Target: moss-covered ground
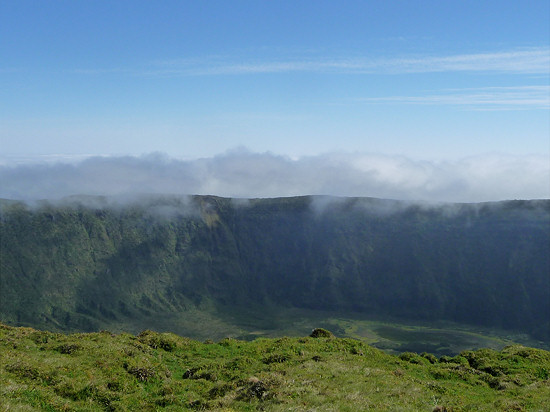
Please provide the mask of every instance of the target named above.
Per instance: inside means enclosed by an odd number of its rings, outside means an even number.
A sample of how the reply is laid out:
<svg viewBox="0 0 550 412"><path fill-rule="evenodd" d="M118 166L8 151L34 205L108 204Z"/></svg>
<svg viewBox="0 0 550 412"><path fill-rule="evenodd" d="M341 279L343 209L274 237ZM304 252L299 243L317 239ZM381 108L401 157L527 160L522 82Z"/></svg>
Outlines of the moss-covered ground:
<svg viewBox="0 0 550 412"><path fill-rule="evenodd" d="M488 349L465 351L454 357L407 352L398 356L385 353L358 340L337 338L319 333L314 337L257 339L253 341L242 341L228 338L215 342L200 342L168 333L144 332L136 336L124 333L114 334L107 332L68 335L0 325L0 411L84 411L107 410L113 411L196 410L278 410L356 411L361 410L424 411L506 411L511 410L550 411L550 352L521 346L509 346L499 351Z"/></svg>

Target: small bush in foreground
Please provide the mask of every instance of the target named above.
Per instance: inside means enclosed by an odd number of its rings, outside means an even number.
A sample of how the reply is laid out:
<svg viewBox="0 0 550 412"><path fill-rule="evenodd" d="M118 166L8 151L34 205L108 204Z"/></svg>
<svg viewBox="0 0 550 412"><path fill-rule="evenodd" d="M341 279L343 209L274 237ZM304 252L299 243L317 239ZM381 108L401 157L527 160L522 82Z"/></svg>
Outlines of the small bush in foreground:
<svg viewBox="0 0 550 412"><path fill-rule="evenodd" d="M310 337L315 338L333 338L334 336L331 332L325 329L321 328L316 328L311 332Z"/></svg>

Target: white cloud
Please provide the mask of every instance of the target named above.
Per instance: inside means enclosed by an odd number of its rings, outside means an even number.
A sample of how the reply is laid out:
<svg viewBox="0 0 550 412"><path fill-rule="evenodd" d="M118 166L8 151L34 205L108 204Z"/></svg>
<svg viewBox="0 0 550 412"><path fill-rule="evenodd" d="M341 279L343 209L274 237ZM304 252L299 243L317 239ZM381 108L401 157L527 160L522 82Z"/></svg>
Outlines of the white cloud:
<svg viewBox="0 0 550 412"><path fill-rule="evenodd" d="M345 74L367 74L371 73L394 74L448 72L482 72L517 74L538 74L547 75L550 64L550 50L546 47L536 47L536 48L479 53L448 55L385 56L351 56L317 57L313 55L284 58L255 57L227 55L217 55L180 59L175 59L152 62L148 67L134 68L81 68L71 71L77 74L93 75L110 74L127 74L139 76L157 76L170 77L193 76L237 75L304 72L311 72Z"/></svg>
<svg viewBox="0 0 550 412"><path fill-rule="evenodd" d="M395 70L401 72L445 72L450 71L505 72L528 73L543 73L547 74L550 63L550 50L547 48L538 48L529 50L518 50L483 53L467 54L447 56L430 56L421 58L405 59L394 59L387 62L390 70Z"/></svg>
<svg viewBox="0 0 550 412"><path fill-rule="evenodd" d="M504 110L527 109L546 109L550 108L550 86L518 86L516 87L489 87L474 89L452 90L433 95L415 96L396 96L369 98L360 99L359 101L375 103L389 103L427 105L446 105L467 106L475 110Z"/></svg>
<svg viewBox="0 0 550 412"><path fill-rule="evenodd" d="M442 56L394 57L382 57L376 58L368 57L318 58L275 60L258 60L242 58L239 62L230 57L216 56L192 59L175 59L156 63L157 68L148 71L143 74L172 76L197 75L233 75L257 73L315 72L352 73L379 73L392 74L415 73L448 72L492 72L534 74L548 74L548 68L550 64L550 49L542 47L525 50L511 50L486 53L478 53Z"/></svg>
<svg viewBox="0 0 550 412"><path fill-rule="evenodd" d="M550 198L550 163L545 155L517 156L491 155L472 157L450 162L419 161L396 155L333 153L296 159L267 153L254 153L244 150L236 150L215 157L191 160L177 160L157 153L140 157L93 157L74 163L6 164L0 167L0 197L27 200L46 198L52 199L78 194L119 196L140 193L185 194L209 194L241 198L290 196L311 194L345 196L363 196L409 200L473 202L481 201L511 199Z"/></svg>

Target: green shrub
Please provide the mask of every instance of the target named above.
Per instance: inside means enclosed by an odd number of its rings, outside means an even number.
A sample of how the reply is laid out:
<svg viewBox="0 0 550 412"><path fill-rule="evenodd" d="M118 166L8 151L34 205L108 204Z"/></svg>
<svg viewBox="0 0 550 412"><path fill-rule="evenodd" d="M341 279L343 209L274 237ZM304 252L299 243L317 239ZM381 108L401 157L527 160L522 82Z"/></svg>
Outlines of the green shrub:
<svg viewBox="0 0 550 412"><path fill-rule="evenodd" d="M248 401L255 399L262 400L266 400L271 399L275 396L274 392L275 386L273 382L269 382L265 380L261 380L255 377L251 377L242 389L238 399Z"/></svg>
<svg viewBox="0 0 550 412"><path fill-rule="evenodd" d="M125 363L123 366L130 375L132 375L142 382L145 382L150 380L156 376L156 372L151 366L135 365L129 365Z"/></svg>
<svg viewBox="0 0 550 412"><path fill-rule="evenodd" d="M350 351L351 354L362 356L364 355L364 353L362 349L356 347L352 347Z"/></svg>
<svg viewBox="0 0 550 412"><path fill-rule="evenodd" d="M550 376L550 371L547 369L543 367L538 367L535 373L535 374L538 379L543 380L547 380Z"/></svg>
<svg viewBox="0 0 550 412"><path fill-rule="evenodd" d="M208 393L209 397L212 399L220 397L222 397L227 393L234 389L234 385L235 384L222 382L223 383L218 383L213 386Z"/></svg>
<svg viewBox="0 0 550 412"><path fill-rule="evenodd" d="M226 337L219 341L218 344L219 345L226 347L228 347L234 345L237 341L236 339L228 337Z"/></svg>
<svg viewBox="0 0 550 412"><path fill-rule="evenodd" d="M315 328L311 333L309 336L313 338L333 338L334 336L331 332L325 329L321 328Z"/></svg>
<svg viewBox="0 0 550 412"><path fill-rule="evenodd" d="M424 352L421 355L422 357L426 359L432 364L434 364L438 362L438 360L436 356L432 354Z"/></svg>
<svg viewBox="0 0 550 412"><path fill-rule="evenodd" d="M66 343L57 347L55 350L62 354L72 354L82 347L81 346L77 344L72 344Z"/></svg>
<svg viewBox="0 0 550 412"><path fill-rule="evenodd" d="M263 359L263 363L267 364L278 363L282 363L286 361L290 358L288 355L282 354L273 354Z"/></svg>
<svg viewBox="0 0 550 412"><path fill-rule="evenodd" d="M145 330L138 335L138 339L141 343L145 344L154 349L161 349L170 352L177 348L177 342L174 337L167 333L162 333L162 334L148 330Z"/></svg>
<svg viewBox="0 0 550 412"><path fill-rule="evenodd" d="M216 373L210 370L199 367L195 367L186 370L181 377L184 379L204 379L208 381L213 381L211 382L217 381L218 378Z"/></svg>
<svg viewBox="0 0 550 412"><path fill-rule="evenodd" d="M468 358L467 360L464 356L458 355L452 358L451 359L452 362L464 366L469 366Z"/></svg>
<svg viewBox="0 0 550 412"><path fill-rule="evenodd" d="M5 367L6 371L10 372L20 377L25 378L34 379L39 379L40 373L38 369L23 362L17 361L16 363L10 364Z"/></svg>
<svg viewBox="0 0 550 412"><path fill-rule="evenodd" d="M415 364L426 364L430 362L427 359L416 353L410 352L404 352L399 355L400 359L407 362Z"/></svg>
<svg viewBox="0 0 550 412"><path fill-rule="evenodd" d="M201 399L196 399L198 400L193 400L188 402L188 408L190 408L196 410L210 410L210 404L208 401Z"/></svg>

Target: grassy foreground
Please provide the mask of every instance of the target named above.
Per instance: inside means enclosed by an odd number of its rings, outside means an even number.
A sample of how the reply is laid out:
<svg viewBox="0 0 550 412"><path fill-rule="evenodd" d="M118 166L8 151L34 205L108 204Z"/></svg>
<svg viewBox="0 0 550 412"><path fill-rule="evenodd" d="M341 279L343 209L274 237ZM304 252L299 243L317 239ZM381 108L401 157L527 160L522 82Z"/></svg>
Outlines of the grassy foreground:
<svg viewBox="0 0 550 412"><path fill-rule="evenodd" d="M143 332L137 336L123 333L116 335L109 332L67 335L0 325L0 411L24 411L37 410L56 411L107 410L111 411L196 410L286 410L348 411L367 410L418 411L480 411L511 410L550 411L550 352L521 346L509 346L500 351L488 349L465 351L454 357L436 357L429 354L404 353L399 356L389 355L358 340L326 337L321 329L318 337L268 339L262 338L249 342L226 338L216 343L195 341L169 333Z"/></svg>

